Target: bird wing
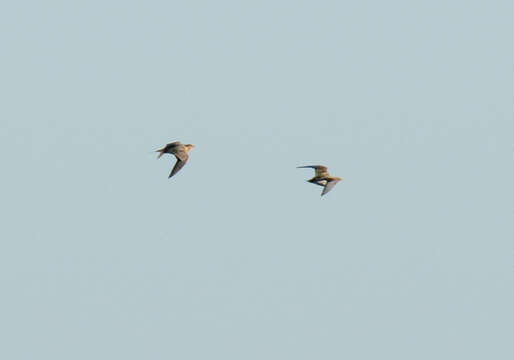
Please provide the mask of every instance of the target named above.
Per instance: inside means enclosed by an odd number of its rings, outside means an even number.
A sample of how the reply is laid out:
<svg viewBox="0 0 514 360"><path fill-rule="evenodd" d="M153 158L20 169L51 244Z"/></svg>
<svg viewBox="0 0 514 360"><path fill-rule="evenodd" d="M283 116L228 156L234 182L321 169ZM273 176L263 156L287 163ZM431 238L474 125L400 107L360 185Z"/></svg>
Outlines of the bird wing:
<svg viewBox="0 0 514 360"><path fill-rule="evenodd" d="M332 181L328 181L323 190L321 194L321 196L322 196L330 191L336 184L339 180L330 180Z"/></svg>
<svg viewBox="0 0 514 360"><path fill-rule="evenodd" d="M188 158L188 154L186 148L183 146L182 146L174 149L172 153L176 156L177 159L182 161L185 162L186 162Z"/></svg>
<svg viewBox="0 0 514 360"><path fill-rule="evenodd" d="M171 143L166 144L163 148L156 150L156 152L159 152L158 158L160 158L163 154L171 152L173 152L172 148L173 149L179 145L180 145L180 141L176 141Z"/></svg>
<svg viewBox="0 0 514 360"><path fill-rule="evenodd" d="M306 166L300 166L297 168L313 168L315 171L315 177L321 177L328 176L327 167L320 165L310 165Z"/></svg>
<svg viewBox="0 0 514 360"><path fill-rule="evenodd" d="M315 168L315 176L318 177L324 177L329 176L327 169L327 167L323 166L319 166Z"/></svg>
<svg viewBox="0 0 514 360"><path fill-rule="evenodd" d="M176 158L177 156L177 161L174 166L172 170L169 175L169 179L170 178L174 175L184 166L188 159L188 157L187 153L183 152L178 153L181 155L175 154Z"/></svg>

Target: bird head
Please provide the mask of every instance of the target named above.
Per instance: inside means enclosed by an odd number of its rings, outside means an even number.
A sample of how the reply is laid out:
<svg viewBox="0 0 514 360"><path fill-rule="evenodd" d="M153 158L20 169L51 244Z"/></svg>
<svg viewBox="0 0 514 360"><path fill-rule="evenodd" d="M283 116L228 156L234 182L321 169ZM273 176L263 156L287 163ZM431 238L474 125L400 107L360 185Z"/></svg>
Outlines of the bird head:
<svg viewBox="0 0 514 360"><path fill-rule="evenodd" d="M189 151L193 148L196 147L192 144L186 144L184 145L187 149L187 151Z"/></svg>

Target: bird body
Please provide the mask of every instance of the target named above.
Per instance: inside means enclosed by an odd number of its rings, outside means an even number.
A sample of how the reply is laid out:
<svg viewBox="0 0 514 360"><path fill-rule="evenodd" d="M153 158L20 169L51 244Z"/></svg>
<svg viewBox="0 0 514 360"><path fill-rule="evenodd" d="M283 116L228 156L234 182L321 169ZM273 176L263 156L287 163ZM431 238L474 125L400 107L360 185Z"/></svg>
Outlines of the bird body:
<svg viewBox="0 0 514 360"><path fill-rule="evenodd" d="M306 181L323 187L323 192L322 190L321 196L322 196L329 192L342 178L331 176L328 172L327 167L320 165L310 165L306 166L300 166L297 168L312 168L315 170L315 174L313 178Z"/></svg>
<svg viewBox="0 0 514 360"><path fill-rule="evenodd" d="M183 144L178 141L174 141L176 142L169 143L161 149L155 151L159 153L158 158L160 158L163 154L167 153L171 154L175 156L177 160L175 164L168 177L169 179L174 175L184 166L188 159L188 152L195 146L191 144Z"/></svg>

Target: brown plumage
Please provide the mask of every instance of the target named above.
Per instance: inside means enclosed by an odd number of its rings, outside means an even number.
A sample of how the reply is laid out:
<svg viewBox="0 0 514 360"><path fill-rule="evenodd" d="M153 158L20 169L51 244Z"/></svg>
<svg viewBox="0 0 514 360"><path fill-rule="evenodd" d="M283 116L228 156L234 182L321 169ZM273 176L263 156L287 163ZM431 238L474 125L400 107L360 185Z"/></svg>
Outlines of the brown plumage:
<svg viewBox="0 0 514 360"><path fill-rule="evenodd" d="M328 172L327 167L320 165L311 165L307 166L300 166L297 168L312 168L315 170L315 174L313 178L306 181L323 187L323 192L322 190L321 196L322 196L329 192L342 178L331 176Z"/></svg>
<svg viewBox="0 0 514 360"><path fill-rule="evenodd" d="M158 158L160 158L163 154L167 153L171 154L175 156L177 160L175 164L168 177L169 179L174 175L184 166L188 159L188 152L195 146L191 144L183 144L178 141L176 141L166 145L166 146L161 149L155 151L159 153Z"/></svg>

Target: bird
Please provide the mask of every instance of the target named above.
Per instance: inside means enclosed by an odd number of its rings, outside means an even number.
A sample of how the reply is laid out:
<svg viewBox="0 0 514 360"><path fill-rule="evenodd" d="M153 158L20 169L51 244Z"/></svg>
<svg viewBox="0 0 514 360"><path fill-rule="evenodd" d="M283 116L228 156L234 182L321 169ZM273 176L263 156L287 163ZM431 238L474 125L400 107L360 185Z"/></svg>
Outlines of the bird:
<svg viewBox="0 0 514 360"><path fill-rule="evenodd" d="M321 195L322 196L329 192L342 178L331 176L328 172L327 167L320 165L309 165L305 166L299 166L296 168L312 168L315 170L315 174L313 178L306 181L323 187Z"/></svg>
<svg viewBox="0 0 514 360"><path fill-rule="evenodd" d="M188 159L188 152L195 146L191 144L183 144L179 141L174 141L176 142L169 143L161 149L155 151L160 153L157 158L158 160L163 154L167 153L171 154L175 156L177 160L175 164L168 177L169 179L174 175L184 166Z"/></svg>

